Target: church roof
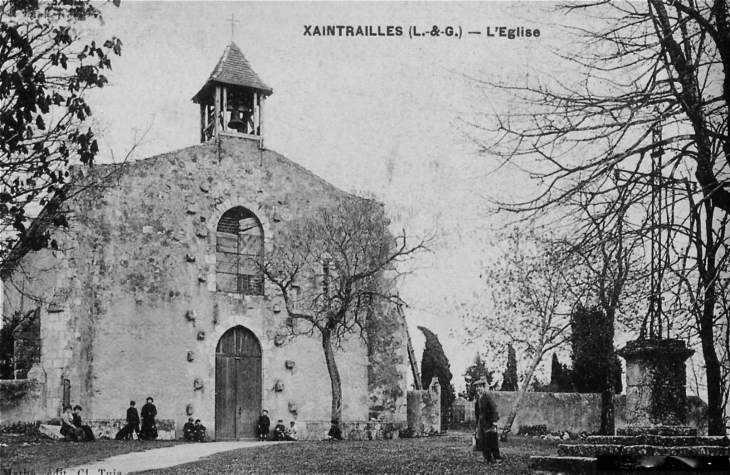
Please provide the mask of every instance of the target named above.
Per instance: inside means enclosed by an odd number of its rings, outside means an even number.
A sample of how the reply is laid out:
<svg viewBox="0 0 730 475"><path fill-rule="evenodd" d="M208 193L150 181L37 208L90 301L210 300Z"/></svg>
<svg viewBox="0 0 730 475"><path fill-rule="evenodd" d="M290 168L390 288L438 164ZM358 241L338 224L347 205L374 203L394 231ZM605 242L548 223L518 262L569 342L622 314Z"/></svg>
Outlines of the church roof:
<svg viewBox="0 0 730 475"><path fill-rule="evenodd" d="M263 82L253 70L243 54L236 44L231 42L227 47L203 88L194 96L193 101L199 104L208 92L208 89L215 83L247 87L253 89L263 92L266 96L272 94L273 90Z"/></svg>

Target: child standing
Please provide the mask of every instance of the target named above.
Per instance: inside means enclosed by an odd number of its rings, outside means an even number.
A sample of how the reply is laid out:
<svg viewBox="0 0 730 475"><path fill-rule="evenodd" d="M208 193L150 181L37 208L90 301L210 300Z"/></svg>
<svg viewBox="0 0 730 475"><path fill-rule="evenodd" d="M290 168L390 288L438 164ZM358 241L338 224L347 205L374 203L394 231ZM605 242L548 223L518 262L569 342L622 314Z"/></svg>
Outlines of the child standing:
<svg viewBox="0 0 730 475"><path fill-rule="evenodd" d="M259 418L257 428L260 441L265 441L268 437L270 425L270 420L268 416L268 411L263 409L262 414Z"/></svg>

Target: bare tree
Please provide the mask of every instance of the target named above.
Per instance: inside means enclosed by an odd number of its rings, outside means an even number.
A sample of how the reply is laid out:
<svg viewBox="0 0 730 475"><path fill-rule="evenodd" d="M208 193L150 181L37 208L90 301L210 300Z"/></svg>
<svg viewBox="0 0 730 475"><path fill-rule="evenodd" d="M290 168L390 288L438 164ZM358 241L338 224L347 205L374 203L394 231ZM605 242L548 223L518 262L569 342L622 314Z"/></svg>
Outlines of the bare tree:
<svg viewBox="0 0 730 475"><path fill-rule="evenodd" d="M488 135L482 142L483 151L526 170L535 181L537 194L523 202L501 202L501 209L535 214L564 205L591 186L596 194L610 194L637 187L644 181L655 149L660 146L670 157L663 164L671 177L678 168L686 171L686 179L694 182L699 192L699 203L689 203L689 195L685 195L685 218L689 219L690 208L704 207L709 218L711 212L730 215L730 135L730 19L727 0L647 0L643 2L613 2L601 1L563 5L564 12L582 16L583 25L574 27L576 49L559 54L571 69L567 75L556 74L543 82L533 76L522 85L503 85L484 80L485 87L510 94L511 110L489 115L486 121L473 124ZM723 434L721 392L714 336L708 325L714 319L717 279L705 279L695 288L701 290L705 316L696 322L707 370L710 435ZM712 249L708 248L690 255L698 267ZM647 193L634 193L632 199L641 206L647 201ZM622 184L611 179L621 169L624 176ZM660 182L662 187L673 186L673 180ZM663 134L658 139L651 134L660 128ZM708 241L689 239L711 247Z"/></svg>
<svg viewBox="0 0 730 475"><path fill-rule="evenodd" d="M491 291L492 311L488 314L478 313L468 316L476 325L475 333L490 336L486 345L496 351L505 340L530 358L526 373L521 383L518 395L504 424L502 435L503 441L508 438L512 425L535 373L544 356L567 342L571 307L574 301L568 289L569 281L565 276L569 270L550 246L534 236L515 229L503 239L509 245L500 259L490 266L483 276L487 287Z"/></svg>
<svg viewBox="0 0 730 475"><path fill-rule="evenodd" d="M574 48L559 55L570 66L565 75L556 74L543 82L533 74L524 86L483 81L484 86L510 95L510 112L486 115L486 121L473 124L488 134L481 144L485 152L516 164L530 173L536 184L543 183L540 194L532 200L518 203L504 202L506 208L514 210L535 210L559 203L581 191L589 183L595 184L611 177L618 165L627 170L636 168L656 145L648 140L651 127L660 122L665 126L661 144L673 157L666 165L686 161L707 200L718 208L730 213L730 193L727 182L730 145L728 130L730 103L730 21L726 1L698 2L691 0L648 0L644 2L612 2L602 1L561 6L574 15L584 13L584 27L573 27Z"/></svg>
<svg viewBox="0 0 730 475"><path fill-rule="evenodd" d="M368 319L377 319L382 314L395 311L395 305L401 303L395 288L395 281L399 275L396 265L412 258L427 248L428 240L416 241L414 245L404 231L394 237L388 230L388 222L380 205L375 201L343 196L334 206L317 209L311 214L292 221L274 238L273 249L259 264L267 280L283 299L290 319L283 333L291 337L302 335L315 335L320 336L331 384L332 399L331 416L333 424L340 424L342 409L342 393L341 380L334 351L349 335L358 335L365 340Z"/></svg>
<svg viewBox="0 0 730 475"><path fill-rule="evenodd" d="M678 264L671 269L677 283L669 289L681 310L692 317L685 331L690 336L698 336L701 344L707 382L708 402L708 430L715 434L724 433L725 427L724 415L728 392L727 383L730 377L730 369L722 362L723 344L727 337L726 331L730 316L727 306L727 294L730 278L730 257L727 239L730 223L730 215L718 210L707 199L697 203L690 187L687 183L686 197L689 202L689 218L675 226L681 238L672 243L679 258Z"/></svg>
<svg viewBox="0 0 730 475"><path fill-rule="evenodd" d="M570 290L576 300L586 306L596 305L603 310L612 342L617 318L630 325L636 325L636 320L647 294L646 278L649 272L644 263L644 238L645 216L637 215L638 222L632 222L629 218L630 211L628 203L632 200L623 188L619 193L606 194L600 193L594 195L586 190L570 199L570 211L566 219L573 232L555 242L556 250L572 266ZM605 371L606 378L603 385L601 411L601 434L614 434L614 384L611 371ZM611 365L614 360L614 353L602 355L606 364Z"/></svg>

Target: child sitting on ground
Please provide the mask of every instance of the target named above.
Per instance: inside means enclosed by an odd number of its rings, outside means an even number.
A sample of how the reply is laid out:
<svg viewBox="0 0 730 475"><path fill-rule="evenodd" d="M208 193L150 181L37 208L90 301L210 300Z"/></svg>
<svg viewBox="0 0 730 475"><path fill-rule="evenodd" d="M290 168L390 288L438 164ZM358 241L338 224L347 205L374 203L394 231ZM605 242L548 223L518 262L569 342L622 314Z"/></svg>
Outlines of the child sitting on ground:
<svg viewBox="0 0 730 475"><path fill-rule="evenodd" d="M297 431L294 420L290 422L290 427L286 429L285 439L288 441L297 441L298 439Z"/></svg>
<svg viewBox="0 0 730 475"><path fill-rule="evenodd" d="M183 429L183 436L184 440L190 441L194 441L194 436L195 426L193 422L193 418L189 416L188 422L185 423Z"/></svg>
<svg viewBox="0 0 730 475"><path fill-rule="evenodd" d="M285 440L285 436L286 428L283 423L283 420L278 420L278 422L274 429L274 434L272 440L277 441L283 441Z"/></svg>
<svg viewBox="0 0 730 475"><path fill-rule="evenodd" d="M205 441L206 434L206 430L205 426L203 426L200 419L197 419L195 422L193 439L198 442L202 442Z"/></svg>

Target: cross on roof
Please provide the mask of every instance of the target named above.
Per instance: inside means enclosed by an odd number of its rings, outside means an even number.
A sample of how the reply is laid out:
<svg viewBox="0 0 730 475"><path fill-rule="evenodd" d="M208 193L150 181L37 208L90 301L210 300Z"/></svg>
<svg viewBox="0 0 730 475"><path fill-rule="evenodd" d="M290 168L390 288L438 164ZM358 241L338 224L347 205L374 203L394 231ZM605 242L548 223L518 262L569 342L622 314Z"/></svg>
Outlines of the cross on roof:
<svg viewBox="0 0 730 475"><path fill-rule="evenodd" d="M230 22L231 22L231 40L233 40L234 35L234 31L235 23L240 23L240 21L239 20L235 20L235 17L233 13L231 15L231 19L225 21Z"/></svg>

